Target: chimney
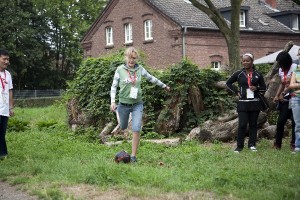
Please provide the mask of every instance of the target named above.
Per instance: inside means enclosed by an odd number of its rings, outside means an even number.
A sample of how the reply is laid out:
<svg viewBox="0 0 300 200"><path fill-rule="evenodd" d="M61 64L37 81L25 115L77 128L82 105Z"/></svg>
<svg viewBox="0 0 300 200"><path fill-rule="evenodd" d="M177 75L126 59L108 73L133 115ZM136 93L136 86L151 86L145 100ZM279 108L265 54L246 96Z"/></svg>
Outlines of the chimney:
<svg viewBox="0 0 300 200"><path fill-rule="evenodd" d="M277 4L276 0L265 0L265 3L272 7L274 9L276 9L277 5Z"/></svg>

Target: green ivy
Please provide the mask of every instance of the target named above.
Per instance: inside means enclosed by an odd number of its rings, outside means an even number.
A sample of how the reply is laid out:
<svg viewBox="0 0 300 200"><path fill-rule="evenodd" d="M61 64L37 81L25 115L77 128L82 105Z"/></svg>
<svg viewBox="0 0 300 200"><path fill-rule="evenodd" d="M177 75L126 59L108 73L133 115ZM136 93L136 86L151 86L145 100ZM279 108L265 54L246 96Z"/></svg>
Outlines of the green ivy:
<svg viewBox="0 0 300 200"><path fill-rule="evenodd" d="M155 124L161 111L165 108L173 97L180 97L184 113L183 119L179 129L187 131L205 121L219 115L220 111L224 112L234 107L233 97L224 90L217 89L213 86L217 81L227 79L226 75L209 69L199 69L197 65L188 60L184 60L176 65L171 66L164 71L152 69L143 65L147 69L149 73L153 75L171 87L171 93L167 93L162 89L142 78L142 84L144 107L144 115L143 134L153 133ZM110 110L110 90L114 74L117 67L124 62L124 49L114 54L105 57L97 58L90 58L83 62L76 74L74 80L69 83L69 88L66 93L66 98L71 99L75 98L78 102L79 107L93 122L88 125L96 126L100 129L104 127L107 122L116 121L115 116ZM190 86L198 86L201 91L204 103L205 109L200 116L196 116L192 106L189 104L188 95ZM140 60L138 64L144 64ZM166 115L166 120L169 118Z"/></svg>

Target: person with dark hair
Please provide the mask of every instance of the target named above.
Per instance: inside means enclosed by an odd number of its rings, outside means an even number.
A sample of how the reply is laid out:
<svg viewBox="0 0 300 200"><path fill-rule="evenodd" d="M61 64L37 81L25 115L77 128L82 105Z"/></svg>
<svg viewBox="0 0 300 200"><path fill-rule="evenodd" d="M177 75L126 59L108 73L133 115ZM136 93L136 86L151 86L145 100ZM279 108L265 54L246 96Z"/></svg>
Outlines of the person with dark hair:
<svg viewBox="0 0 300 200"><path fill-rule="evenodd" d="M289 108L289 101L291 97L289 86L291 78L292 72L296 69L297 65L292 63L292 59L289 53L285 51L282 51L277 55L276 60L279 66L279 76L281 80L281 82L279 86L276 94L274 98L274 103L277 103L277 110L279 111L279 115L277 121L277 127L274 144L273 145L274 148L280 150L282 145L282 140L284 133L284 128L286 123L288 119L291 119L292 123L292 135L290 145L292 151L294 150L295 144L295 123L293 118L293 114L291 108Z"/></svg>
<svg viewBox="0 0 300 200"><path fill-rule="evenodd" d="M12 79L11 74L6 70L8 65L9 65L9 52L3 49L0 49L0 80L1 84L0 88L1 92L0 101L0 159L2 160L6 158L8 154L5 136L6 135L6 131L8 120L8 118L14 114L13 109L13 97L12 88L13 90Z"/></svg>
<svg viewBox="0 0 300 200"><path fill-rule="evenodd" d="M238 153L242 151L244 147L244 140L247 129L247 125L249 124L249 133L248 148L252 151L257 151L256 145L257 135L257 122L260 110L263 110L262 103L259 97L259 95L263 94L266 90L266 85L263 77L255 68L253 64L254 57L251 53L247 53L242 56L242 61L243 69L237 71L227 80L226 85L228 89L237 95L239 99L237 105L238 118L239 122L237 140L237 146L234 152ZM233 85L236 81L238 84L238 88Z"/></svg>

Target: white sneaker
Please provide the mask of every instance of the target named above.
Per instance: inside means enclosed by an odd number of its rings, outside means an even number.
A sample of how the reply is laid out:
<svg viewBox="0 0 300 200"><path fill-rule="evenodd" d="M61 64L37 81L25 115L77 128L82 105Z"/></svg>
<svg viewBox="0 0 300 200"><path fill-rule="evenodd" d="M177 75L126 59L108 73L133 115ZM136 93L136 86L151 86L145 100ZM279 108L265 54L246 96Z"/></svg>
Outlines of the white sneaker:
<svg viewBox="0 0 300 200"><path fill-rule="evenodd" d="M254 152L258 151L257 150L255 146L251 146L249 149Z"/></svg>
<svg viewBox="0 0 300 200"><path fill-rule="evenodd" d="M298 147L294 148L294 150L292 152L293 154L298 153L300 153L300 148Z"/></svg>

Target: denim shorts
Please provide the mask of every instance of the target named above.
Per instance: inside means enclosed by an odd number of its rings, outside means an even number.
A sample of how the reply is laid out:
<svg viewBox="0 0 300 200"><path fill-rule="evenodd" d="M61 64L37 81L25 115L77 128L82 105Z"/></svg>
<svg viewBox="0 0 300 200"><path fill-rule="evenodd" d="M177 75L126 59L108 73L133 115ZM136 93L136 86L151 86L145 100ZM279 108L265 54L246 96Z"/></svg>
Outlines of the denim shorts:
<svg viewBox="0 0 300 200"><path fill-rule="evenodd" d="M119 119L120 127L123 131L124 130L128 127L128 123L130 112L132 116L132 131L135 132L139 132L141 131L143 112L143 103L141 102L142 103L138 103L131 105L125 105L121 103L118 104L117 111L119 115Z"/></svg>

